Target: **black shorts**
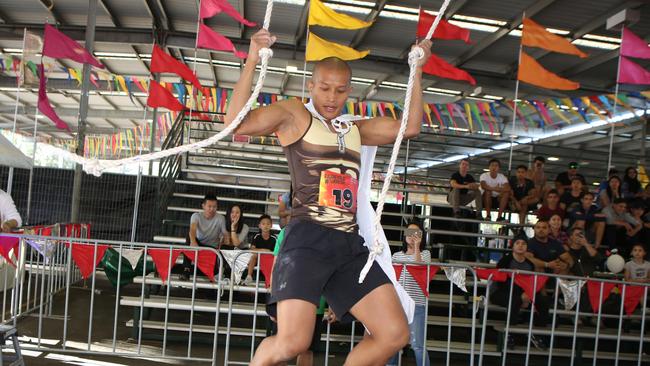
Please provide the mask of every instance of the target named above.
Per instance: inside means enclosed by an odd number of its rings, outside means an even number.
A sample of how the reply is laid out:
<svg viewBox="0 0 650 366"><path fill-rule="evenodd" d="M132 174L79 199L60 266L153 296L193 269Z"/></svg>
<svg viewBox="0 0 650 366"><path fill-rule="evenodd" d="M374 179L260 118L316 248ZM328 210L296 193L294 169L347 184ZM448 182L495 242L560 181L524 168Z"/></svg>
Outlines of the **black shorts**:
<svg viewBox="0 0 650 366"><path fill-rule="evenodd" d="M361 270L365 264L369 254L368 250L363 244L363 238L355 233L346 233L307 221L293 221L286 226L284 240L274 266L271 294L269 301L271 305L283 300L300 299L319 305L321 294L325 297L330 307L341 322L349 322L355 319L348 311L360 300L374 289L391 281L376 262L374 262L363 283L359 285L358 280Z"/></svg>

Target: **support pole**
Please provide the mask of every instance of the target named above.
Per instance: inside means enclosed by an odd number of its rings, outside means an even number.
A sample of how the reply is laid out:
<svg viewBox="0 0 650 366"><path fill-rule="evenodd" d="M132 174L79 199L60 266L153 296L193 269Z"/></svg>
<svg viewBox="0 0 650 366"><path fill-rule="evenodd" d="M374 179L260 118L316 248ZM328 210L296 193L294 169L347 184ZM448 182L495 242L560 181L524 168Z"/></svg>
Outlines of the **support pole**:
<svg viewBox="0 0 650 366"><path fill-rule="evenodd" d="M607 170L605 177L608 178L610 169L613 167L612 160L613 149L615 129L615 124L612 122L610 122L611 126L610 137L609 150ZM619 48L618 64L617 68L616 83L613 111L612 115L616 119L618 101L619 87L619 82L621 58L621 53ZM624 35L624 27L621 27L621 45L624 41L623 37Z"/></svg>
<svg viewBox="0 0 650 366"><path fill-rule="evenodd" d="M77 136L77 143L76 154L83 157L86 131L86 122L88 110L90 75L90 64L83 64L83 74L78 121ZM70 221L74 223L79 222L79 212L81 197L82 166L76 163L73 186L71 214ZM85 48L92 54L94 46L97 5L98 0L88 0L88 14L85 38Z"/></svg>
<svg viewBox="0 0 650 366"><path fill-rule="evenodd" d="M30 170L28 188L27 206L26 213L25 223L27 225L31 224L31 209L30 211L31 206L33 189L33 180L35 164L35 159L37 147L37 140L38 124L39 114L37 108L34 118L33 142L32 163Z"/></svg>
<svg viewBox="0 0 650 366"><path fill-rule="evenodd" d="M513 113L511 125L510 142L510 149L508 165L508 176L510 176L511 172L514 146L515 126L517 114L518 102L518 98L519 88L520 82L518 78L517 79L515 89L515 93L513 103ZM518 66L521 62L521 56L523 49L521 42L520 43L518 58ZM525 12L522 17L522 19L525 18Z"/></svg>

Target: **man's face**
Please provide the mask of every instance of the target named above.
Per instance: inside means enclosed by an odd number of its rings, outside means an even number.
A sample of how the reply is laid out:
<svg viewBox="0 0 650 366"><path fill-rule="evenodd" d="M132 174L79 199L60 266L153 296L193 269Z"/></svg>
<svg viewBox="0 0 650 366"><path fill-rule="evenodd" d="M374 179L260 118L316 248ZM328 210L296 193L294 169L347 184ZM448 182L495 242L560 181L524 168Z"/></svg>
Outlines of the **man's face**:
<svg viewBox="0 0 650 366"><path fill-rule="evenodd" d="M459 166L459 170L462 175L465 175L469 170L469 162L468 162L464 160L460 162Z"/></svg>
<svg viewBox="0 0 650 366"><path fill-rule="evenodd" d="M518 170L517 168L516 175L517 179L522 180L524 180L526 176L527 170L523 169L524 168L519 168Z"/></svg>
<svg viewBox="0 0 650 366"><path fill-rule="evenodd" d="M571 244L580 244L582 239L584 238L584 234L585 235L583 230L573 230L573 231L570 237Z"/></svg>
<svg viewBox="0 0 650 366"><path fill-rule="evenodd" d="M489 169L490 173L495 174L499 172L500 167L498 163L497 162L493 162L489 164Z"/></svg>
<svg viewBox="0 0 650 366"><path fill-rule="evenodd" d="M543 164L545 163L539 160L536 160L534 164L537 169L543 169L545 164Z"/></svg>
<svg viewBox="0 0 650 366"><path fill-rule="evenodd" d="M624 203L613 204L612 206L614 211L618 214L623 214L626 210L627 208L626 203L622 202Z"/></svg>
<svg viewBox="0 0 650 366"><path fill-rule="evenodd" d="M590 208L593 204L594 199L593 195L589 194L585 194L581 200L583 208L588 209L586 208Z"/></svg>
<svg viewBox="0 0 650 366"><path fill-rule="evenodd" d="M525 240L521 239L518 240L514 242L512 250L513 250L513 253L520 254L525 254L527 250L527 243Z"/></svg>
<svg viewBox="0 0 650 366"><path fill-rule="evenodd" d="M583 186L581 181L579 180L572 180L571 182L571 186L572 190L577 191L578 191L582 190L582 186Z"/></svg>
<svg viewBox="0 0 650 366"><path fill-rule="evenodd" d="M203 213L206 218L211 218L215 216L217 211L217 201L215 200L206 200L202 205Z"/></svg>
<svg viewBox="0 0 650 366"><path fill-rule="evenodd" d="M547 201L549 205L553 205L557 204L559 200L559 196L558 195L553 193L554 194L548 194L547 199Z"/></svg>
<svg viewBox="0 0 650 366"><path fill-rule="evenodd" d="M548 237L549 227L548 223L546 222L539 222L535 224L534 229L535 237L538 239L544 240Z"/></svg>
<svg viewBox="0 0 650 366"><path fill-rule="evenodd" d="M323 67L318 70L312 77L308 85L313 103L316 109L325 119L330 120L339 116L348 97L352 89L350 83L350 76L347 71Z"/></svg>
<svg viewBox="0 0 650 366"><path fill-rule="evenodd" d="M568 175L571 176L575 176L577 173L577 168L569 168L568 171Z"/></svg>
<svg viewBox="0 0 650 366"><path fill-rule="evenodd" d="M272 221L267 218L265 218L260 221L259 225L258 225L261 232L266 233L270 232L270 231L272 227Z"/></svg>

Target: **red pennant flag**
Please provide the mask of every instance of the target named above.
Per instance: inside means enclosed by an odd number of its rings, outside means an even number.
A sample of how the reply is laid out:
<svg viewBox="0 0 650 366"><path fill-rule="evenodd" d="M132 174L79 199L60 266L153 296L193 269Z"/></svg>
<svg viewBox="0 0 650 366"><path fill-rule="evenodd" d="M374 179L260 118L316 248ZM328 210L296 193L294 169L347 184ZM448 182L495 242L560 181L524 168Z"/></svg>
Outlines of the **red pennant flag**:
<svg viewBox="0 0 650 366"><path fill-rule="evenodd" d="M396 278L399 280L401 276L402 270L403 272L404 265L400 264L393 264L394 270L395 270Z"/></svg>
<svg viewBox="0 0 650 366"><path fill-rule="evenodd" d="M418 285L427 298L429 296L428 285L430 281L435 275L439 268L433 265L429 271L426 265L410 265L406 267L407 270L415 280Z"/></svg>
<svg viewBox="0 0 650 366"><path fill-rule="evenodd" d="M478 278L481 279L485 279L487 280L492 274L492 281L501 282L505 282L509 276L507 272L502 272L498 269L476 268L475 267L475 272Z"/></svg>
<svg viewBox="0 0 650 366"><path fill-rule="evenodd" d="M214 273L217 256L216 253L209 250L198 250L198 262L197 266L199 270L209 278L211 282L214 282ZM189 258L192 262L196 264L195 255L195 251L191 250L185 250L181 252ZM174 264L175 260L171 263Z"/></svg>
<svg viewBox="0 0 650 366"><path fill-rule="evenodd" d="M631 57L646 59L650 59L650 47L648 46L648 42L646 42L640 37L625 27L623 29L622 42L620 52L621 55Z"/></svg>
<svg viewBox="0 0 650 366"><path fill-rule="evenodd" d="M43 48L42 52L43 56L48 56L54 58L67 58L82 63L86 63L103 69L105 67L83 47L77 42L67 36L55 28L48 24L45 24L45 28L43 42Z"/></svg>
<svg viewBox="0 0 650 366"><path fill-rule="evenodd" d="M39 79L39 83L38 100L37 104L39 112L46 116L54 123L56 127L63 130L70 131L70 129L66 122L61 119L56 113L51 105L48 97L46 91L46 82L44 74L44 68L42 64L38 64Z"/></svg>
<svg viewBox="0 0 650 366"><path fill-rule="evenodd" d="M472 85L476 85L476 81L470 74L463 70L455 67L450 64L441 58L432 53L426 64L423 66L422 71L429 74L448 79L459 80L463 80L468 82Z"/></svg>
<svg viewBox="0 0 650 366"><path fill-rule="evenodd" d="M15 268L17 266L13 262L10 256L11 249L12 251L13 249L14 255L18 255L19 242L19 238L15 237L6 237L2 236L4 237L0 237L0 255L2 255L9 264Z"/></svg>
<svg viewBox="0 0 650 366"><path fill-rule="evenodd" d="M171 262L170 259L170 249L148 249L148 254L151 256L157 271L164 284L167 281L170 270L170 261L172 266L175 264L178 257L183 251L179 249L175 249L171 251Z"/></svg>
<svg viewBox="0 0 650 366"><path fill-rule="evenodd" d="M270 287L272 274L273 264L274 260L274 256L270 254L259 254L258 258L260 258L258 262L265 279L265 284L267 288Z"/></svg>
<svg viewBox="0 0 650 366"><path fill-rule="evenodd" d="M634 62L625 57L620 56L620 63L619 67L620 71L618 81L620 83L643 85L647 85L650 84L650 72L646 70L642 67Z"/></svg>
<svg viewBox="0 0 650 366"><path fill-rule="evenodd" d="M147 106L155 108L162 107L174 111L180 111L184 110L184 106L166 89L154 80L150 80L149 89L149 95L147 101Z"/></svg>
<svg viewBox="0 0 650 366"><path fill-rule="evenodd" d="M176 74L196 87L202 90L202 87L198 79L191 69L181 62L170 55L164 52L161 48L154 44L153 49L152 58L150 67L151 73L158 73L167 72Z"/></svg>
<svg viewBox="0 0 650 366"><path fill-rule="evenodd" d="M592 309L594 313L598 313L599 309L601 305L609 296L613 288L616 287L616 284L612 283L587 280L587 289L590 302ZM600 294L601 288L601 283L602 285L602 301L598 302L601 296Z"/></svg>
<svg viewBox="0 0 650 366"><path fill-rule="evenodd" d="M227 0L201 0L200 9L200 18L202 19L209 18L219 13L223 12L239 22L247 26L252 27L256 26L256 23L247 20L243 18L239 12L237 12Z"/></svg>
<svg viewBox="0 0 650 366"><path fill-rule="evenodd" d="M549 277L540 275L535 275L517 274L514 281L516 285L520 287L532 301L534 294L538 292L543 288L547 281ZM536 283L536 287L534 287L535 283L535 277L537 277Z"/></svg>
<svg viewBox="0 0 650 366"><path fill-rule="evenodd" d="M72 259L79 268L83 279L87 279L95 270L97 266L101 261L108 247L107 245L98 245L74 243L72 245Z"/></svg>
<svg viewBox="0 0 650 366"><path fill-rule="evenodd" d="M450 23L446 19L441 19L432 38L451 40L462 40L466 43L471 43L470 36L470 31L461 27L456 26ZM436 17L420 9L419 18L417 28L417 37L422 38L426 37Z"/></svg>
<svg viewBox="0 0 650 366"><path fill-rule="evenodd" d="M622 295L623 291L623 287L625 287L624 306L627 315L631 315L635 311L639 304L644 294L644 286L632 285L618 285Z"/></svg>
<svg viewBox="0 0 650 366"><path fill-rule="evenodd" d="M237 57L243 59L247 57L247 52L238 51L229 39L222 35L214 31L203 23L199 23L199 29L197 42L197 46L201 48L211 49L219 51L224 51L231 52Z"/></svg>

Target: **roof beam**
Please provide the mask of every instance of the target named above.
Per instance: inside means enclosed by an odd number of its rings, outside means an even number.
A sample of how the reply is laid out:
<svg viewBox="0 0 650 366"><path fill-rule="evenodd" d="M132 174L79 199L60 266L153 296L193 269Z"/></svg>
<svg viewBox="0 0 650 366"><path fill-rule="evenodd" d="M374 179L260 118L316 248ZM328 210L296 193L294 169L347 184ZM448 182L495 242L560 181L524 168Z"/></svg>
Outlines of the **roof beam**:
<svg viewBox="0 0 650 366"><path fill-rule="evenodd" d="M58 12L55 8L55 4L54 0L39 0L39 2L50 14L56 23L63 24L63 20Z"/></svg>
<svg viewBox="0 0 650 366"><path fill-rule="evenodd" d="M302 41L305 38L307 30L308 14L309 12L310 2L311 1L307 0L302 10L301 15L299 22L299 27L294 37L294 52L296 52Z"/></svg>
<svg viewBox="0 0 650 366"><path fill-rule="evenodd" d="M217 72L217 67L214 63L213 57L212 56L212 52L208 52L208 58L210 63L210 67L213 79L214 85L216 88L219 84Z"/></svg>
<svg viewBox="0 0 650 366"><path fill-rule="evenodd" d="M389 0L379 0L373 9L366 18L366 21L374 23L369 26L361 29L357 32L350 45L350 47L355 48L359 46L365 37L384 8L388 1Z"/></svg>
<svg viewBox="0 0 650 366"><path fill-rule="evenodd" d="M174 30L170 20L167 16L164 8L160 2L160 0L144 0L145 5L154 23L154 25L157 29L170 30Z"/></svg>
<svg viewBox="0 0 650 366"><path fill-rule="evenodd" d="M11 23L12 21L6 14L3 10L0 9L0 22L5 23Z"/></svg>

